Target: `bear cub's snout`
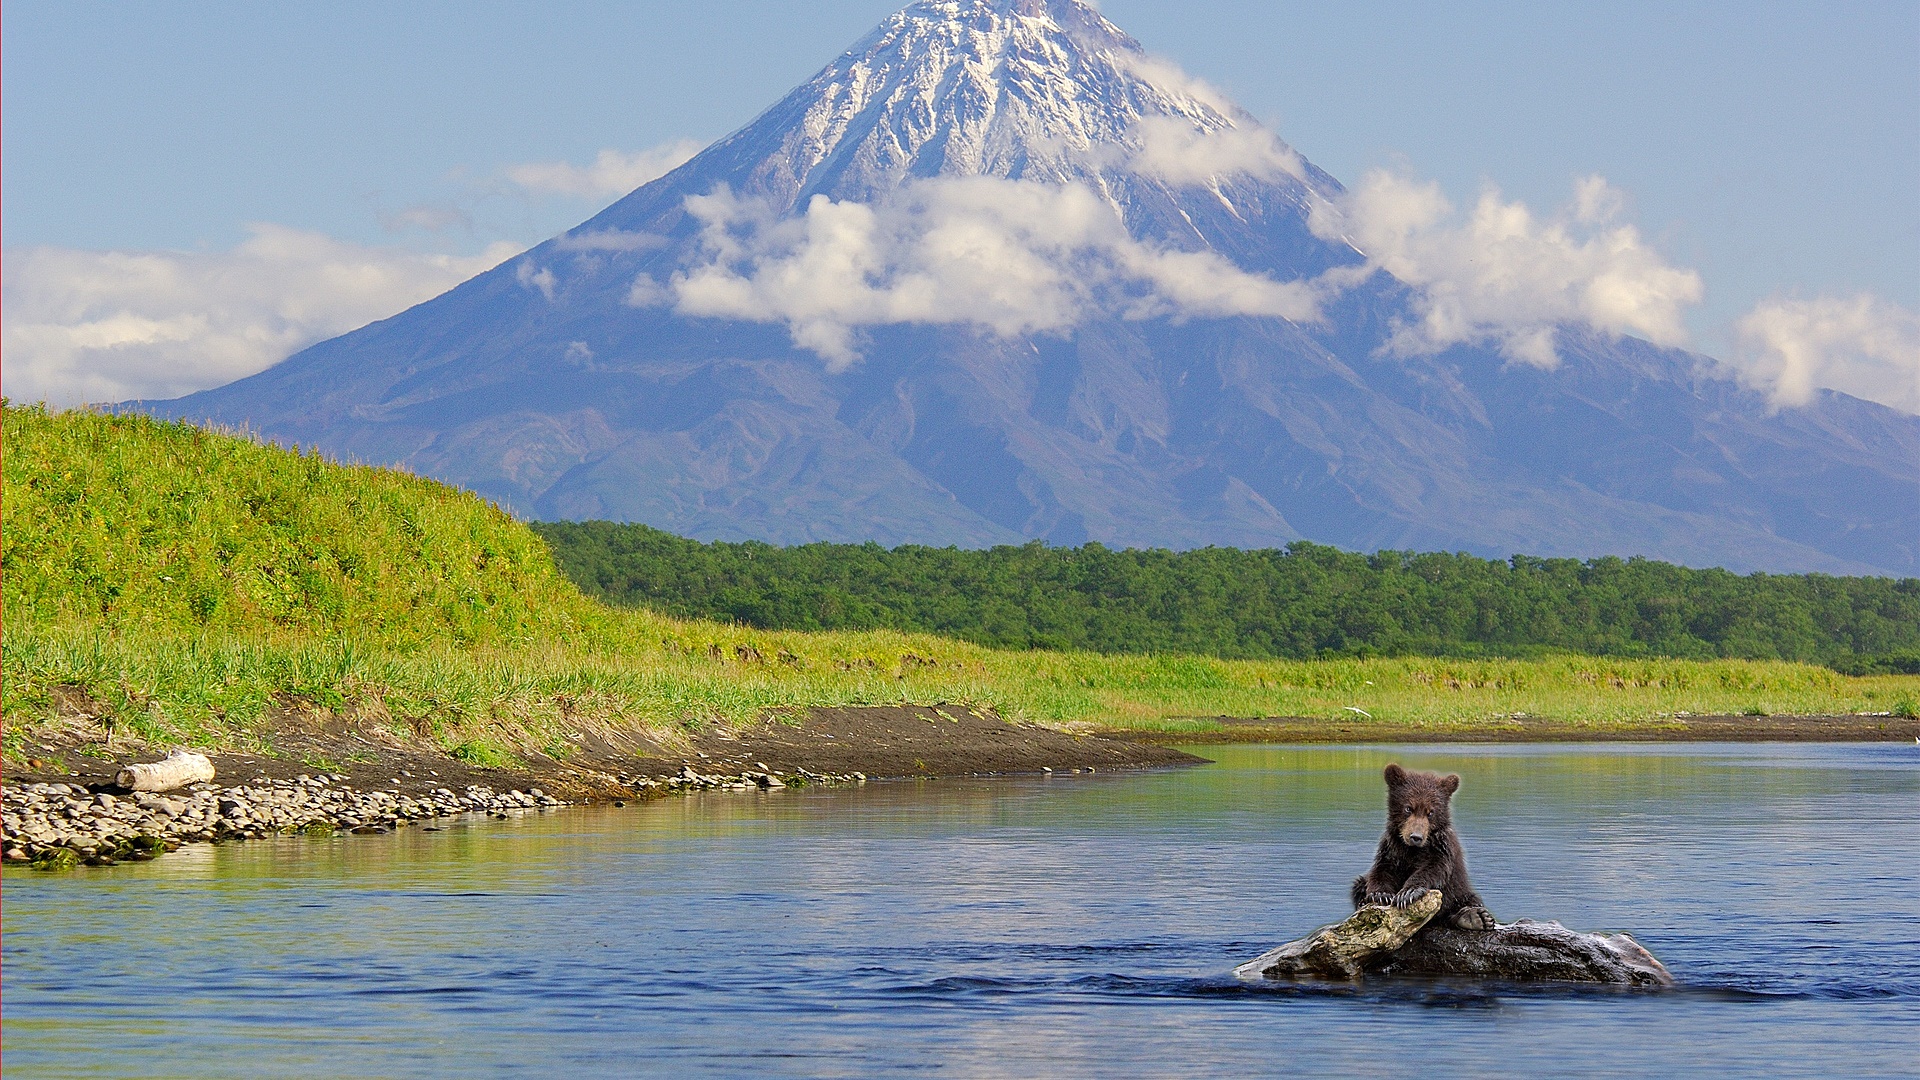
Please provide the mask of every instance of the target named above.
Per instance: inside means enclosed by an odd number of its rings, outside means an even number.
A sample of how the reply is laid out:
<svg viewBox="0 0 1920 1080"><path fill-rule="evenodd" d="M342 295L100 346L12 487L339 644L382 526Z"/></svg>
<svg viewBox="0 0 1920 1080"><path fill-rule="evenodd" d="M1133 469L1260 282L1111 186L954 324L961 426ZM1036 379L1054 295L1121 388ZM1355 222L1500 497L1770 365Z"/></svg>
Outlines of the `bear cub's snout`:
<svg viewBox="0 0 1920 1080"><path fill-rule="evenodd" d="M1425 846L1430 828L1430 820L1425 814L1411 816L1401 825L1399 830L1401 838L1408 846L1419 847Z"/></svg>

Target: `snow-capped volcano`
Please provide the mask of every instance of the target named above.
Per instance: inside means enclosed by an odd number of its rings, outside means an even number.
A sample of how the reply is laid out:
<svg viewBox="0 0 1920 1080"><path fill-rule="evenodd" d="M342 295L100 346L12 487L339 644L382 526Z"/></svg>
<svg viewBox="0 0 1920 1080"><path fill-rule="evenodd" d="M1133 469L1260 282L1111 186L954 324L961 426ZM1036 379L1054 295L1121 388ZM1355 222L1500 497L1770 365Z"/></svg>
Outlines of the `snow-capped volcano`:
<svg viewBox="0 0 1920 1080"><path fill-rule="evenodd" d="M1231 103L1173 66L1156 60L1094 9L1076 0L930 0L896 14L747 128L715 146L715 154L757 158L739 179L740 190L786 208L803 205L812 194L870 202L911 177L980 176L1048 182L1091 181L1118 200L1157 165L1189 174L1195 167L1179 154L1204 136L1234 137L1266 173L1304 172L1294 154Z"/></svg>
<svg viewBox="0 0 1920 1080"><path fill-rule="evenodd" d="M1152 55L1081 0L926 0L898 13L746 126L572 230L433 300L220 389L142 408L226 423L464 484L533 517L633 519L697 537L986 544L1038 537L1065 543L1271 546L1302 538L1342 545L1565 555L1631 554L1748 568L1920 572L1920 420L1834 393L1786 413L1677 348L1677 309L1700 286L1606 219L1604 187L1586 188L1566 221L1539 222L1495 204L1452 233L1434 233L1437 193L1371 182L1348 191L1211 88Z"/></svg>
<svg viewBox="0 0 1920 1080"><path fill-rule="evenodd" d="M1000 334L1065 333L1094 315L1318 317L1314 276L1360 259L1350 245L1313 236L1311 214L1341 192L1340 186L1220 94L1147 52L1079 0L924 2L902 11L746 127L556 241L558 251L629 244L666 234L690 242L705 258L677 248L641 263L629 300L674 305L682 314L779 322L837 372L855 363L862 328L907 324L971 326ZM532 253L524 264L546 292L578 279L552 249Z"/></svg>
<svg viewBox="0 0 1920 1080"><path fill-rule="evenodd" d="M1086 178L1094 159L1126 140L1146 117L1178 117L1205 129L1231 127L1232 121L1187 90L1145 77L1148 60L1137 44L1089 8L1068 0L1050 4L933 2L902 10L775 107L769 115L787 118L779 145L751 175L746 188L796 206L813 193L863 201L883 193L908 176L973 175L1060 181Z"/></svg>

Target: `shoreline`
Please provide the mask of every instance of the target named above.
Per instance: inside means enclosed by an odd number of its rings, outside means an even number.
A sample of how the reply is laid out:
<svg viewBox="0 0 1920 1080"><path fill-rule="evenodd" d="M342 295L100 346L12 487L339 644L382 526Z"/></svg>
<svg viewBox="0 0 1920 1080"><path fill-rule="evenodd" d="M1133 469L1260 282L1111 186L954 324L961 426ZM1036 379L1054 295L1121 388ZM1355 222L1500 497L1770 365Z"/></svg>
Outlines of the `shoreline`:
<svg viewBox="0 0 1920 1080"><path fill-rule="evenodd" d="M497 816L569 806L640 801L700 790L755 791L882 780L1132 770L1206 763L1207 759L1168 746L1266 742L1304 744L1564 742L1897 741L1920 739L1920 720L1888 716L1690 716L1624 724L1576 725L1529 718L1470 728L1290 718L1193 718L1205 728L1182 730L1109 729L1070 731L1006 722L990 712L955 706L866 706L814 710L798 721L776 719L622 747L592 746L563 761L535 755L515 768L483 768L459 760L434 747L372 730L276 733L279 753L212 753L216 780L164 793L129 792L114 785L114 773L125 763L160 756L152 746L111 751L96 741L28 739L29 749L45 755L0 783L0 861L49 869L147 860L186 844L290 834L381 833L473 813Z"/></svg>
<svg viewBox="0 0 1920 1080"><path fill-rule="evenodd" d="M114 754L97 742L28 740L36 756L27 772L6 775L0 796L0 861L58 870L150 859L188 843L219 842L285 834L384 833L445 818L652 799L699 790L755 791L895 779L1137 769L1204 763L1204 758L1144 742L1009 723L990 713L961 707L879 706L814 710L798 724L771 718L733 729L711 729L674 742L643 742L629 747L591 746L563 761L538 756L516 768L481 769L439 750L372 729L277 733L281 754L211 753L216 779L166 792L128 792L113 781L123 764L160 756L155 746Z"/></svg>
<svg viewBox="0 0 1920 1080"><path fill-rule="evenodd" d="M1426 742L1438 743L1749 742L1904 742L1920 739L1920 719L1885 714L1834 714L1797 716L1689 715L1613 723L1576 724L1541 718L1506 719L1473 726L1436 726L1382 722L1343 722L1304 717L1194 717L1189 722L1215 726L1176 730L1136 729L1100 729L1098 734L1159 745L1192 745L1246 743L1347 744Z"/></svg>

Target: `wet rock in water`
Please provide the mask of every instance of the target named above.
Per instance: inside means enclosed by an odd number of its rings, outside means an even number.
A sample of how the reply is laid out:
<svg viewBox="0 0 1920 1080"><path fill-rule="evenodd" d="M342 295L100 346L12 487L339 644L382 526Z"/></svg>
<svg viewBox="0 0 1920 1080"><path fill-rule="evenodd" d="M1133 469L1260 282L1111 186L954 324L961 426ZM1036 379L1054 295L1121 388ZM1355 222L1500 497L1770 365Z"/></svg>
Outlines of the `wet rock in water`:
<svg viewBox="0 0 1920 1080"><path fill-rule="evenodd" d="M82 864L82 859L78 851L69 847L62 846L50 848L33 860L33 865L36 869L54 871L74 869Z"/></svg>
<svg viewBox="0 0 1920 1080"><path fill-rule="evenodd" d="M1342 923L1323 927L1307 937L1278 947L1235 969L1235 975L1243 979L1262 978L1324 977L1350 979L1359 977L1369 965L1403 947L1439 911L1444 897L1438 890L1430 890L1405 908L1375 905L1361 907Z"/></svg>
<svg viewBox="0 0 1920 1080"><path fill-rule="evenodd" d="M1457 975L1530 981L1543 980L1644 987L1666 987L1675 984L1670 972L1652 954L1627 934L1591 934L1572 931L1558 923L1523 920L1487 931L1468 931L1437 925L1395 952L1384 965L1372 970L1389 975Z"/></svg>
<svg viewBox="0 0 1920 1080"><path fill-rule="evenodd" d="M1444 925L1425 925L1441 907L1442 893L1431 890L1407 908L1364 906L1342 923L1324 927L1305 938L1281 946L1234 970L1243 979L1333 978L1352 979L1365 975L1432 977L1459 976L1521 981L1552 981L1639 987L1668 987L1675 983L1667 969L1631 936L1579 933L1554 922L1520 921L1486 930L1463 930Z"/></svg>

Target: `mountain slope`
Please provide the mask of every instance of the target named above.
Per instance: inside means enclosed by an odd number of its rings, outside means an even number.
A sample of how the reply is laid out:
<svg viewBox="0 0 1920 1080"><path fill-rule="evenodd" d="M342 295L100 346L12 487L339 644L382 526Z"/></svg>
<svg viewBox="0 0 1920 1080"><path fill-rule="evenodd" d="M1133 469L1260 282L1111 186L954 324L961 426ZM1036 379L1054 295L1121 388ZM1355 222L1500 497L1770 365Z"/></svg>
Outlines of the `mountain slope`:
<svg viewBox="0 0 1920 1080"><path fill-rule="evenodd" d="M1381 273L1323 297L1315 319L1310 286L1363 261L1353 245L1314 234L1312 208L1343 189L1209 89L1160 63L1079 0L935 0L904 10L743 129L574 229L422 306L310 349L253 378L146 410L231 424L468 486L527 516L632 520L699 538L987 545L1036 537L1064 543L1270 546L1302 538L1358 549L1393 547L1580 556L1631 554L1739 569L1920 573L1920 419L1829 392L1805 409L1779 412L1690 353L1563 327L1554 370L1512 363L1489 347L1458 345L1433 355L1395 356L1385 346L1411 309L1408 288Z"/></svg>

